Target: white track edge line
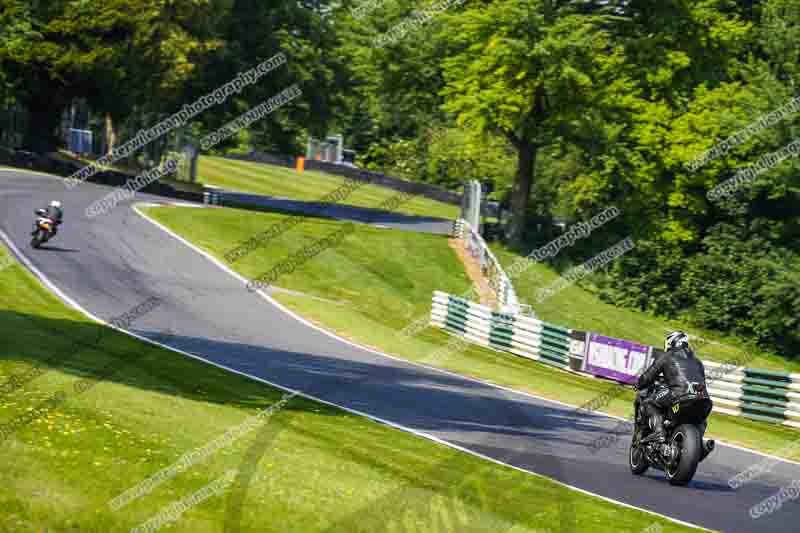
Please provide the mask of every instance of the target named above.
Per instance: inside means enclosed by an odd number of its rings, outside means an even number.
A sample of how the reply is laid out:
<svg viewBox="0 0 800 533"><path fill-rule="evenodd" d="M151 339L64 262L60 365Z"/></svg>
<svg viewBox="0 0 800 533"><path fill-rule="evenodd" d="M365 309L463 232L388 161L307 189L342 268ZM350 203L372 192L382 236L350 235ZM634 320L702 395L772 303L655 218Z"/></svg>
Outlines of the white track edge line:
<svg viewBox="0 0 800 533"><path fill-rule="evenodd" d="M60 289L45 276L21 251L4 231L0 228L0 237L19 260L49 289L70 306L94 320L119 331L123 331L117 327L106 322L102 319L84 308Z"/></svg>
<svg viewBox="0 0 800 533"><path fill-rule="evenodd" d="M322 402L339 407L375 420L381 421L395 427L473 455L514 469L548 479L562 486L621 505L646 512L686 526L701 529L705 528L645 509L641 508L575 487L560 481L498 460L448 442L434 436L391 422L325 401ZM499 386L438 368L416 363L386 354L342 338L333 333L315 325L290 310L259 289L257 293L277 308L305 325L341 342L362 350L403 363L421 367L461 379L519 394L521 392L508 388ZM142 217L206 258L217 266L236 278L246 285L248 280L213 256L140 211L137 206L133 206L134 211ZM530 394L523 394L532 398L547 400ZM569 407L573 406L560 402L554 402ZM262 381L272 384L266 380ZM288 390L284 387L278 387Z"/></svg>
<svg viewBox="0 0 800 533"><path fill-rule="evenodd" d="M104 325L135 338L227 371L271 386L317 402L325 404L423 438L496 464L545 479L562 487L618 505L646 513L687 527L712 531L707 528L626 503L612 499L523 468L502 461L447 441L433 435L366 413L322 399L310 394L234 369L199 356L114 326L93 314L69 297L57 287L25 257L1 229L0 236L20 257L38 278L70 306ZM141 216L157 225L162 226L140 212L133 208ZM180 236L175 235L178 239L183 240ZM202 250L197 250L206 255ZM271 300L268 296L261 294Z"/></svg>
<svg viewBox="0 0 800 533"><path fill-rule="evenodd" d="M580 409L577 406L549 398L541 397L531 393L492 383L439 368L408 360L399 358L350 341L311 323L293 312L260 290L256 292L275 306L305 325L349 345L390 359L420 367L513 393L573 409ZM33 265L21 252L6 234L0 229L0 236L20 260L49 288L63 300L94 320L119 331L125 331L107 323L79 305L56 286ZM155 225L206 258L231 275L247 284L246 279L206 252L141 212L136 205L131 205L132 209L143 218ZM715 441L724 446L786 463L800 466L800 462L776 456L768 453L727 442L723 440ZM628 422L627 418L595 411L586 414L594 416L614 419ZM36 174L55 179L64 180L62 177L37 172ZM1 170L30 173L32 171L0 168ZM150 203L150 206L156 207L159 205Z"/></svg>
<svg viewBox="0 0 800 533"><path fill-rule="evenodd" d="M528 392L519 390L456 373L448 370L401 358L381 352L369 347L360 345L352 341L343 338L310 322L292 311L259 289L257 293L282 311L305 325L339 341L352 346L392 360L424 368L444 374L527 397L569 408L579 410L581 407L556 400L539 396ZM222 269L245 284L249 281L243 276L229 267L213 256L140 211L137 205L133 205L133 210L142 217L162 230L203 256ZM717 444L792 464L800 466L800 462L771 455L767 453L719 440L714 440ZM592 411L584 414L603 418L609 418L628 422L627 418L596 411Z"/></svg>
<svg viewBox="0 0 800 533"><path fill-rule="evenodd" d="M0 167L0 172L22 172L35 175L52 178L54 179L65 180L66 178L52 174L33 170L27 169L23 169L12 167Z"/></svg>

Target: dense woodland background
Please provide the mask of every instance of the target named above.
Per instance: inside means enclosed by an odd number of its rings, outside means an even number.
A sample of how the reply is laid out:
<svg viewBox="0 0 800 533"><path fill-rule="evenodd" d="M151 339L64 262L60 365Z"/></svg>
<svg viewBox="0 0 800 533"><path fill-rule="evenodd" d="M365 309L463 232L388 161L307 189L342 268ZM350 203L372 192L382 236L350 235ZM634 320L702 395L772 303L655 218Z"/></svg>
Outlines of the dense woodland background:
<svg viewBox="0 0 800 533"><path fill-rule="evenodd" d="M459 2L394 43L376 47L375 39L431 3L422 1L228 0L0 0L0 108L23 107L31 113L23 147L40 153L55 150L61 141L54 135L63 110L78 98L104 117L108 135L119 143L282 50L290 60L252 87L194 119L191 133L204 135L298 81L304 95L221 147L220 151L251 147L270 152L301 155L307 136L340 131L368 167L457 190L467 178L493 182L496 198L509 201L514 213L509 245L526 254L549 236L533 223L549 219L586 220L612 204L623 211L617 220L559 256L557 263L585 261L622 237L633 236L638 246L591 280L591 286L610 301L743 336L792 356L800 354L800 205L798 159L784 161L731 198L713 204L706 196L711 188L797 138L799 113L792 114L692 173L686 163L800 94L800 0L600 1L471 0Z"/></svg>

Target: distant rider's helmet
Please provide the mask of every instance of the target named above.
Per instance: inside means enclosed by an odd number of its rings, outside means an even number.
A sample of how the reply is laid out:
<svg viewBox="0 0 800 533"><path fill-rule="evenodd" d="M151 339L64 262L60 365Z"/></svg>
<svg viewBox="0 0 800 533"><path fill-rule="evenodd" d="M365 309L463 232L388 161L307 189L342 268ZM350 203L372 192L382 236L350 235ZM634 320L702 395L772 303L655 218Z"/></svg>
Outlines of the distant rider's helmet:
<svg viewBox="0 0 800 533"><path fill-rule="evenodd" d="M689 338L687 334L681 331L676 331L671 333L667 336L665 340L664 347L665 351L669 351L673 349L684 348L690 348L689 343Z"/></svg>
<svg viewBox="0 0 800 533"><path fill-rule="evenodd" d="M50 204L51 207L57 208L61 208L61 202L56 200L53 200Z"/></svg>

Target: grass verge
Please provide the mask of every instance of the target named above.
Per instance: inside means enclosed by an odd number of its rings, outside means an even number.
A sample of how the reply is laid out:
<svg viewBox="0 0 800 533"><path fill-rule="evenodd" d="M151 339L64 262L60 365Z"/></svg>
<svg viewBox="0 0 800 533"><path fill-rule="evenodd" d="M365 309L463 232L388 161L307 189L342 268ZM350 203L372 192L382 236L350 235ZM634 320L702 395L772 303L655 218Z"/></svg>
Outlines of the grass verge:
<svg viewBox="0 0 800 533"><path fill-rule="evenodd" d="M278 279L276 285L337 302L333 303L290 294L274 294L275 298L303 316L351 340L397 356L571 404L580 405L609 390L621 390L615 383L589 378L562 371L510 354L467 344L466 350L450 353L440 351L452 337L430 327L410 339L399 336L398 332L416 319L429 316L431 294L436 289L460 295L468 288L469 282L458 259L442 237L379 229L357 224L355 232L333 248ZM148 214L219 258L229 249L281 219L281 215L243 212L225 209L188 212L184 209L145 209ZM340 227L341 222L309 218L306 222L231 266L251 279L266 271L289 255ZM714 413L709 422L708 435L732 443L767 452L775 452L800 437L797 430ZM634 393L626 389L600 410L609 414L625 417L630 415ZM574 323L557 319L555 308L574 306L570 292L581 289L569 288L548 303L550 311L543 313L546 319L573 327ZM643 341L635 328L620 326L612 332L598 326L597 331ZM793 451L786 458L800 459L800 453ZM665 327L664 322L656 322L651 327ZM601 321L589 324L602 326Z"/></svg>
<svg viewBox="0 0 800 533"><path fill-rule="evenodd" d="M543 478L515 471L315 402L293 397L267 421L267 433L260 429L244 435L114 513L108 506L108 501L199 447L208 445L264 407L284 399L283 392L109 330L90 321L54 297L0 248L0 339L0 384L41 367L40 375L12 392L4 385L0 403L4 425L33 410L38 414L0 443L0 531L123 532L140 525L179 500L195 495L230 470L249 465L248 484L217 493L181 514L169 530L192 533L290 531L350 532L403 531L411 523L414 530L437 531L544 531L543 524L574 523L577 531L637 531L658 522L667 531L694 531L659 518L566 489ZM60 391L66 393L66 402L46 412L37 409ZM241 528L225 529L236 519L235 502L242 501ZM78 382L92 386L81 394L75 393Z"/></svg>

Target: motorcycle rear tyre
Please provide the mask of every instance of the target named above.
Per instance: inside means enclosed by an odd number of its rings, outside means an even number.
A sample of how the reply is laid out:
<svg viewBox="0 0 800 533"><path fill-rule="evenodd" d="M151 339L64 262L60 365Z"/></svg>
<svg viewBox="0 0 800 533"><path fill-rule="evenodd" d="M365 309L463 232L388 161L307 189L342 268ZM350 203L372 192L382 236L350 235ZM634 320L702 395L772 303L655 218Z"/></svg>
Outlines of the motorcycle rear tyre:
<svg viewBox="0 0 800 533"><path fill-rule="evenodd" d="M674 431L670 440L675 444L680 446L680 456L677 464L672 467L668 466L664 469L670 484L678 486L684 486L688 484L695 474L702 454L702 445L701 436L699 430L696 426L689 424L685 424L680 426Z"/></svg>

